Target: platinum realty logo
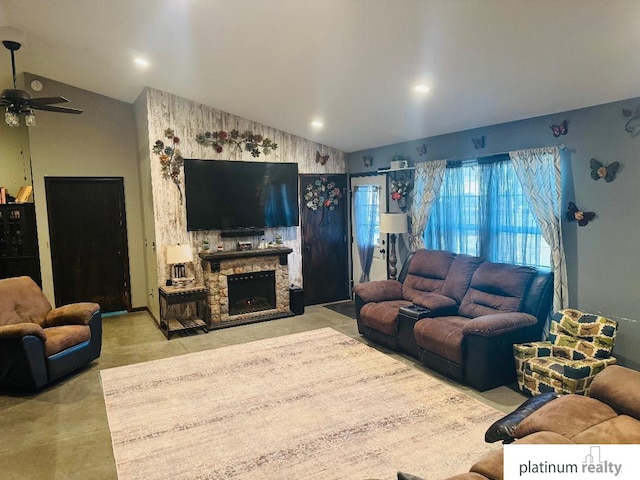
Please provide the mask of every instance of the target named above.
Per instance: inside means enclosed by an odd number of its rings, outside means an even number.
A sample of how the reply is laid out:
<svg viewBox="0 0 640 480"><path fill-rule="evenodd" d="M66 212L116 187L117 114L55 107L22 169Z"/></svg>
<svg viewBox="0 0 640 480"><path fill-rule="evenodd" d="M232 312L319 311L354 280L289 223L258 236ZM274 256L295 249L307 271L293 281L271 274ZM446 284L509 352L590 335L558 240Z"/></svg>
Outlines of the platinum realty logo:
<svg viewBox="0 0 640 480"><path fill-rule="evenodd" d="M504 446L504 480L520 480L533 479L537 480L554 479L570 480L575 479L593 479L604 480L608 479L627 480L639 478L640 466L640 445L588 445L566 444L548 445L526 444L510 444Z"/></svg>

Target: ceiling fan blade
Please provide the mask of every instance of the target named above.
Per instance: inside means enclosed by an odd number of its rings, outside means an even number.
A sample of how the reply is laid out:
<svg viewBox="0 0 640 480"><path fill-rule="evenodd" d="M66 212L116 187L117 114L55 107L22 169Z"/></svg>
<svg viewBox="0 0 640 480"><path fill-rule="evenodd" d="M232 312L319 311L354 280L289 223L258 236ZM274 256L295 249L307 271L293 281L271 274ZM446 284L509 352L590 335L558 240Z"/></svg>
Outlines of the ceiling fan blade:
<svg viewBox="0 0 640 480"><path fill-rule="evenodd" d="M38 110L48 111L60 113L79 114L83 113L83 110L74 108L66 107L62 107L47 105L31 105L31 108Z"/></svg>
<svg viewBox="0 0 640 480"><path fill-rule="evenodd" d="M44 105L55 104L66 103L70 101L66 98L61 96L55 97L47 97L31 98L28 102L32 105Z"/></svg>

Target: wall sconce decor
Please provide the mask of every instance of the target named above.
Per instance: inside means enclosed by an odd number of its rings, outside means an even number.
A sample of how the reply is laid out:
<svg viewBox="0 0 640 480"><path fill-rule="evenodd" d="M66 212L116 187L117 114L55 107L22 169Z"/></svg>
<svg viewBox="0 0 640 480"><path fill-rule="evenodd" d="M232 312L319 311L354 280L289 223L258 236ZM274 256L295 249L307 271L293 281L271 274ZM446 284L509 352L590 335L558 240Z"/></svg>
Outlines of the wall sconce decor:
<svg viewBox="0 0 640 480"><path fill-rule="evenodd" d="M361 158L363 158L363 162L365 167L371 167L373 164L373 157L369 155L366 155Z"/></svg>
<svg viewBox="0 0 640 480"><path fill-rule="evenodd" d="M398 234L408 233L408 218L406 214L402 213L381 213L380 224L379 228L381 233L385 233L390 234L390 246L388 258L389 266L388 265L389 278L395 280L397 275L397 270L396 265L397 261L396 250L396 239Z"/></svg>

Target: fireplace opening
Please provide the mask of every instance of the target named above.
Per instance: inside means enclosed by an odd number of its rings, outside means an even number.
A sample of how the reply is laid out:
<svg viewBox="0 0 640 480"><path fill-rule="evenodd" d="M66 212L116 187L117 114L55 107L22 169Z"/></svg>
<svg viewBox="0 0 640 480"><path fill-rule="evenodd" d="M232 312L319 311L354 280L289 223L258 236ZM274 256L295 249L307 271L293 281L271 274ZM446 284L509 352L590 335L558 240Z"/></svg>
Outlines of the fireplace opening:
<svg viewBox="0 0 640 480"><path fill-rule="evenodd" d="M229 315L237 315L262 311L276 308L275 270L251 273L231 275L227 277L229 310Z"/></svg>

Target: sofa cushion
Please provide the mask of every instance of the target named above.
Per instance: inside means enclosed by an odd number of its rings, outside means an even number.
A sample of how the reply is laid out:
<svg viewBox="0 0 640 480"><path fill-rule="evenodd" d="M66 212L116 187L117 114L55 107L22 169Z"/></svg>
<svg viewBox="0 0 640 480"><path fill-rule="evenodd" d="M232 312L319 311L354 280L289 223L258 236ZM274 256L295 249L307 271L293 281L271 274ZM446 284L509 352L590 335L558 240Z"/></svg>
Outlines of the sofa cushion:
<svg viewBox="0 0 640 480"><path fill-rule="evenodd" d="M458 254L452 263L444 283L442 294L455 300L458 305L460 304L469 287L473 275L478 267L484 261L481 258L463 254Z"/></svg>
<svg viewBox="0 0 640 480"><path fill-rule="evenodd" d="M462 339L463 341L463 328L468 319L457 316L443 316L445 317L426 318L419 320L414 326L414 333L417 345L423 349L455 363L459 365L463 365Z"/></svg>
<svg viewBox="0 0 640 480"><path fill-rule="evenodd" d="M640 421L640 372L620 366L613 365L606 368L596 376L591 384L589 394L592 397L606 403L618 412L632 416Z"/></svg>
<svg viewBox="0 0 640 480"><path fill-rule="evenodd" d="M45 328L44 331L46 336L45 345L45 356L48 357L85 341L89 340L91 336L90 327L85 325L67 325L69 326L64 326Z"/></svg>
<svg viewBox="0 0 640 480"><path fill-rule="evenodd" d="M534 268L507 264L485 262L480 264L473 275L470 286L461 303L458 314L471 318L501 312L510 312L519 311L528 287L537 272Z"/></svg>
<svg viewBox="0 0 640 480"><path fill-rule="evenodd" d="M634 418L626 415L619 415L609 420L602 422L574 435L571 440L576 443L620 444L640 444L640 422Z"/></svg>
<svg viewBox="0 0 640 480"><path fill-rule="evenodd" d="M35 323L43 327L46 314L51 310L51 305L43 293L34 281L29 277L23 276L0 280L0 325L6 325L20 323Z"/></svg>
<svg viewBox="0 0 640 480"><path fill-rule="evenodd" d="M368 303L363 306L360 312L361 322L366 326L386 334L394 336L397 334L397 321L399 309L406 306L411 305L411 302L404 300L393 300L389 301L374 303Z"/></svg>
<svg viewBox="0 0 640 480"><path fill-rule="evenodd" d="M514 433L516 437L521 438L534 432L551 431L569 438L584 430L600 423L614 418L617 414L611 407L597 400L580 395L568 394L546 404L526 418L517 426Z"/></svg>
<svg viewBox="0 0 640 480"><path fill-rule="evenodd" d="M413 256L409 265L408 272L402 286L403 296L404 299L411 301L418 295L424 292L428 292L441 294L449 270L456 256L456 254L450 252L437 250L418 250Z"/></svg>

